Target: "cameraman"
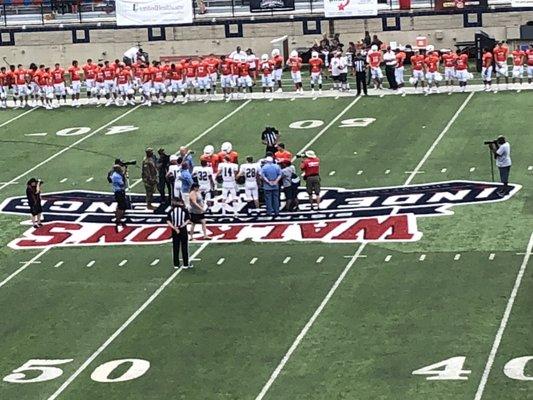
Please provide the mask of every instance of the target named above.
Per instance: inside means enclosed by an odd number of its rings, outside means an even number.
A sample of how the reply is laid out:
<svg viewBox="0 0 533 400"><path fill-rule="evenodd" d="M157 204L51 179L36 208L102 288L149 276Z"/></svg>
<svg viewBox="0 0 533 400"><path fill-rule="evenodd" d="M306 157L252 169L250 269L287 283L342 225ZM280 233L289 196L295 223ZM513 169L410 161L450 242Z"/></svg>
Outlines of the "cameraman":
<svg viewBox="0 0 533 400"><path fill-rule="evenodd" d="M42 215L41 192L41 185L44 183L39 179L32 178L27 182L26 195L27 199L30 210L32 223L34 228L42 227Z"/></svg>
<svg viewBox="0 0 533 400"><path fill-rule="evenodd" d="M125 228L126 224L122 219L128 206L128 201L126 195L126 180L125 171L121 165L115 164L111 173L110 178L115 199L117 203L115 214L115 221L116 231L118 232L119 225Z"/></svg>
<svg viewBox="0 0 533 400"><path fill-rule="evenodd" d="M496 193L501 197L505 196L509 190L508 183L511 165L510 150L510 144L506 140L504 136L500 136L494 141L489 143L490 148L496 160L496 165L499 169L500 179L503 185L502 189Z"/></svg>
<svg viewBox="0 0 533 400"><path fill-rule="evenodd" d="M269 153L275 154L277 150L277 147L279 143L279 136L280 136L279 132L276 128L272 127L266 127L264 131L262 132L261 136L262 142L266 147L265 154L271 152Z"/></svg>
<svg viewBox="0 0 533 400"><path fill-rule="evenodd" d="M320 171L320 160L312 150L307 150L305 153L304 158L300 165L300 168L303 173L303 178L306 182L306 186L307 192L309 196L309 202L312 211L314 209L313 204L315 201L317 206L317 210L319 209L320 199L320 194L321 188L320 183L321 181L319 173ZM313 199L313 193L317 196Z"/></svg>

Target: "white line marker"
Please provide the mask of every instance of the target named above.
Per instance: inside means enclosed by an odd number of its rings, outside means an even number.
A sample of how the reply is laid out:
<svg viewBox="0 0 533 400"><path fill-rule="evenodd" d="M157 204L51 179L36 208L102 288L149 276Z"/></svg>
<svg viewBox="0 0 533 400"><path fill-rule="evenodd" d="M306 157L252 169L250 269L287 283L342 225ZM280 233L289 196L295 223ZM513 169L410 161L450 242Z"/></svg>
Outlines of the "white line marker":
<svg viewBox="0 0 533 400"><path fill-rule="evenodd" d="M457 253L456 255L455 253L454 260L454 261L458 261L460 259L461 255L462 254Z"/></svg>
<svg viewBox="0 0 533 400"><path fill-rule="evenodd" d="M271 102L275 99L273 98L269 98L269 100L267 101Z"/></svg>
<svg viewBox="0 0 533 400"><path fill-rule="evenodd" d="M156 266L160 261L160 259L155 259L149 264L152 266Z"/></svg>
<svg viewBox="0 0 533 400"><path fill-rule="evenodd" d="M0 128L7 125L16 120L36 110L36 108L33 108L29 110L12 118L5 122L1 124L0 123Z"/></svg>
<svg viewBox="0 0 533 400"><path fill-rule="evenodd" d="M283 264L287 264L291 259L291 257L287 257L283 260Z"/></svg>
<svg viewBox="0 0 533 400"><path fill-rule="evenodd" d="M224 263L225 259L226 258L221 258L217 261L217 265L222 265Z"/></svg>
<svg viewBox="0 0 533 400"><path fill-rule="evenodd" d="M355 151L352 153L355 155L359 154Z"/></svg>
<svg viewBox="0 0 533 400"><path fill-rule="evenodd" d="M323 256L319 256L316 260L316 263L321 263L324 259L324 257Z"/></svg>
<svg viewBox="0 0 533 400"><path fill-rule="evenodd" d="M515 283L512 290L498 330L492 347L480 382L476 394L474 400L481 400L490 373L498 350L512 310L519 289L524 275L525 273L528 262L533 250L533 234L531 234L523 260L518 272Z"/></svg>
<svg viewBox="0 0 533 400"><path fill-rule="evenodd" d="M10 182L17 181L22 178L39 168L43 165L54 159L69 150L78 146L79 144L95 135L110 126L114 124L121 119L138 109L142 105L137 105L109 122L105 124L66 147L44 160L34 166L18 176L12 179ZM0 190L4 189L8 185L6 184L0 185Z"/></svg>
<svg viewBox="0 0 533 400"><path fill-rule="evenodd" d="M533 170L533 166L528 166L528 170L531 171Z"/></svg>
<svg viewBox="0 0 533 400"><path fill-rule="evenodd" d="M124 266L127 262L129 260L125 259L123 260L118 264L120 267Z"/></svg>
<svg viewBox="0 0 533 400"><path fill-rule="evenodd" d="M291 101L295 101L296 99L297 98L293 97L289 100Z"/></svg>
<svg viewBox="0 0 533 400"><path fill-rule="evenodd" d="M336 95L335 100L337 100L341 97L339 96L337 96Z"/></svg>
<svg viewBox="0 0 533 400"><path fill-rule="evenodd" d="M495 253L490 253L489 255L489 259L490 261L494 260L495 257Z"/></svg>
<svg viewBox="0 0 533 400"><path fill-rule="evenodd" d="M255 257L250 260L250 264L253 265L257 262L258 258L256 257Z"/></svg>
<svg viewBox="0 0 533 400"><path fill-rule="evenodd" d="M330 172L329 175L330 176L331 176L335 175L336 171L335 172L334 170Z"/></svg>
<svg viewBox="0 0 533 400"><path fill-rule="evenodd" d="M302 154L306 150L307 150L334 124L345 114L349 111L351 107L359 101L362 97L357 97L347 106L332 120L316 135L302 148L295 154ZM293 162L297 159L293 156L292 160Z"/></svg>
<svg viewBox="0 0 533 400"><path fill-rule="evenodd" d="M441 168L441 173L445 173L447 170L447 168L443 168L442 170Z"/></svg>
<svg viewBox="0 0 533 400"><path fill-rule="evenodd" d="M409 175L418 174L423 174L426 172L424 171L405 171L405 174L411 174Z"/></svg>
<svg viewBox="0 0 533 400"><path fill-rule="evenodd" d="M459 116L474 95L475 92L471 92L459 108L452 117L448 123L433 143L428 150L424 156L415 168L414 172L420 171L421 168L425 163L427 159L431 154L437 146ZM413 180L416 175L412 174L406 181L405 185L409 185Z"/></svg>
<svg viewBox="0 0 533 400"><path fill-rule="evenodd" d="M357 175L359 175L363 174L363 170L359 170L357 173Z"/></svg>
<svg viewBox="0 0 533 400"><path fill-rule="evenodd" d="M289 360L292 355L313 325L336 291L339 286L343 281L355 262L366 246L367 242L363 242L360 246L352 258L348 263L318 307L300 332L267 381L257 396L255 400L262 400L265 396ZM464 102L426 153L413 172L404 183L405 187L414 179L416 171L419 171L445 134L473 96L474 92L471 93ZM355 99L360 99L360 96Z"/></svg>
<svg viewBox="0 0 533 400"><path fill-rule="evenodd" d="M20 182L11 181L9 182L0 182L1 185L5 184L6 185L15 185L19 183Z"/></svg>
<svg viewBox="0 0 533 400"><path fill-rule="evenodd" d="M140 306L96 351L71 375L66 380L47 400L56 400L74 380L97 358L100 354L106 350L121 333L125 331L130 324L135 321L138 316L159 296L168 285L172 283L175 279L184 269L179 268ZM194 252L191 258L195 257L203 251L208 244L207 242L204 242L199 249Z"/></svg>
<svg viewBox="0 0 533 400"><path fill-rule="evenodd" d="M382 94L378 97L382 98L386 95Z"/></svg>
<svg viewBox="0 0 533 400"><path fill-rule="evenodd" d="M47 252L51 249L51 247L47 247L40 252L30 260L22 265L22 266L7 277L2 281L0 283L0 288L2 287L11 280L17 275L21 272L25 270L25 269L36 261Z"/></svg>
<svg viewBox="0 0 533 400"><path fill-rule="evenodd" d="M365 258L368 256L364 255L358 255L358 258ZM346 256L344 256L344 258L348 258L349 259L353 258L353 254L352 256L348 255Z"/></svg>
<svg viewBox="0 0 533 400"><path fill-rule="evenodd" d="M89 268L93 266L95 264L95 260L91 260L91 261L87 263L86 267L90 267ZM124 261L126 261L125 259Z"/></svg>
<svg viewBox="0 0 533 400"><path fill-rule="evenodd" d="M39 132L41 133L36 133L26 134L23 136L32 137L46 136L49 133L43 132Z"/></svg>
<svg viewBox="0 0 533 400"><path fill-rule="evenodd" d="M86 182L90 182L94 180L94 177L89 177L86 181Z"/></svg>
<svg viewBox="0 0 533 400"><path fill-rule="evenodd" d="M470 172L474 172L476 168L475 167L471 167L469 170Z"/></svg>
<svg viewBox="0 0 533 400"><path fill-rule="evenodd" d="M64 178L60 180L60 183L63 183L67 181L68 179L69 178Z"/></svg>
<svg viewBox="0 0 533 400"><path fill-rule="evenodd" d="M53 267L55 268L58 268L64 264L64 262L62 261L57 262Z"/></svg>
<svg viewBox="0 0 533 400"><path fill-rule="evenodd" d="M312 100L314 101L318 99L318 97L313 97Z"/></svg>
<svg viewBox="0 0 533 400"><path fill-rule="evenodd" d="M426 257L426 254L422 254L421 256L420 254L419 261L424 261Z"/></svg>
<svg viewBox="0 0 533 400"><path fill-rule="evenodd" d="M390 172L390 169L387 169L385 172L385 174L390 174L391 170Z"/></svg>
<svg viewBox="0 0 533 400"><path fill-rule="evenodd" d="M385 259L385 262L389 262L391 260L392 256L391 255L387 255Z"/></svg>
<svg viewBox="0 0 533 400"><path fill-rule="evenodd" d="M42 262L40 261L34 261L30 260L28 261L22 261L18 263L20 264L24 264L28 263L33 264L39 264Z"/></svg>

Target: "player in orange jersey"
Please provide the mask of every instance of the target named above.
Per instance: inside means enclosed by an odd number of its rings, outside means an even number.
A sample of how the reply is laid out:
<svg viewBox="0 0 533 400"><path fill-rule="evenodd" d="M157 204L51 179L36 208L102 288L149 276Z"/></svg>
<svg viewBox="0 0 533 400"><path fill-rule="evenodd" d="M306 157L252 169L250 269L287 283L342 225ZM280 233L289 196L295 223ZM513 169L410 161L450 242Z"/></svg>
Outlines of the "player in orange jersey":
<svg viewBox="0 0 533 400"><path fill-rule="evenodd" d="M7 72L5 67L1 67L0 70L0 108L7 108L7 95L8 91L7 76Z"/></svg>
<svg viewBox="0 0 533 400"><path fill-rule="evenodd" d="M405 96L404 85L405 85L404 80L404 65L406 57L406 53L404 51L405 48L402 46L398 46L395 51L396 60L395 73L395 79L398 86L398 92Z"/></svg>
<svg viewBox="0 0 533 400"><path fill-rule="evenodd" d="M289 61L287 59L287 64L291 69L291 77L295 86L295 89L297 93L303 94L303 88L301 74L302 60L299 56L298 51L293 50L290 55Z"/></svg>
<svg viewBox="0 0 533 400"><path fill-rule="evenodd" d="M418 49L414 49L414 55L410 57L410 60L412 68L412 76L409 81L414 85L415 91L416 93L418 89L418 84L420 83L422 88L424 92L426 91L424 78L425 58Z"/></svg>
<svg viewBox="0 0 533 400"><path fill-rule="evenodd" d="M230 58L223 55L221 58L219 65L220 79L221 86L223 93L224 97L228 102L231 97L235 87L235 83L232 77L234 73L234 70L236 67L235 63Z"/></svg>
<svg viewBox="0 0 533 400"><path fill-rule="evenodd" d="M515 49L512 53L513 61L512 82L515 83L517 78L520 84L523 84L524 65L526 53L519 48L517 45Z"/></svg>
<svg viewBox="0 0 533 400"><path fill-rule="evenodd" d="M86 89L86 93L89 104L95 104L96 98L92 96L95 95L96 90L95 79L95 72L98 67L93 63L92 59L88 58L86 64L81 68L83 69L84 81Z"/></svg>
<svg viewBox="0 0 533 400"><path fill-rule="evenodd" d="M465 50L462 54L458 49L457 53L456 68L456 76L459 82L460 92L464 92L466 88L467 82L471 77L470 73L468 71L468 55Z"/></svg>
<svg viewBox="0 0 533 400"><path fill-rule="evenodd" d="M282 93L282 75L284 62L284 58L280 53L280 49L274 49L271 54L273 55L271 60L274 67L272 75L272 79L274 83L277 83L278 87L277 91Z"/></svg>
<svg viewBox="0 0 533 400"><path fill-rule="evenodd" d="M424 62L426 66L426 79L428 83L428 92L425 93L428 94L435 88L436 93L439 93L439 79L443 79L439 72L439 68L440 58L437 52L435 52L432 44L426 48L428 52L425 58Z"/></svg>
<svg viewBox="0 0 533 400"><path fill-rule="evenodd" d="M440 51L444 54L442 54L442 58L444 66L444 77L448 91L448 94L451 94L453 90L453 81L456 77L456 73L455 68L456 66L457 54L452 52L448 49L444 49Z"/></svg>
<svg viewBox="0 0 533 400"><path fill-rule="evenodd" d="M81 74L83 70L79 66L77 60L73 60L71 67L68 68L68 72L70 77L70 88L72 100L72 107L79 107L80 105L79 101L81 88Z"/></svg>
<svg viewBox="0 0 533 400"><path fill-rule="evenodd" d="M526 52L527 64L527 70L528 82L530 85L533 81L533 44L530 44L529 48Z"/></svg>
<svg viewBox="0 0 533 400"><path fill-rule="evenodd" d="M272 93L273 89L274 81L273 79L274 65L273 61L269 59L267 54L262 54L261 61L259 65L259 69L261 77L262 86L262 90L265 95L267 90Z"/></svg>
<svg viewBox="0 0 533 400"><path fill-rule="evenodd" d="M322 91L322 69L324 64L323 60L319 56L319 52L313 51L311 55L311 59L309 60L309 64L311 80L311 90L313 94L315 91L315 85L319 85L318 86L319 95Z"/></svg>
<svg viewBox="0 0 533 400"><path fill-rule="evenodd" d="M482 75L485 91L491 91L491 84L493 68L493 56L488 48L484 48L482 58Z"/></svg>
<svg viewBox="0 0 533 400"><path fill-rule="evenodd" d="M507 63L508 53L508 47L504 42L500 42L494 47L493 52L494 59L496 67L496 81L499 88L500 78L504 76L506 84L508 86L509 81L508 76L508 67Z"/></svg>
<svg viewBox="0 0 533 400"><path fill-rule="evenodd" d="M197 83L201 96L205 95L205 100L208 101L211 99L211 80L209 70L209 63L204 59L200 56L196 69L197 79Z"/></svg>

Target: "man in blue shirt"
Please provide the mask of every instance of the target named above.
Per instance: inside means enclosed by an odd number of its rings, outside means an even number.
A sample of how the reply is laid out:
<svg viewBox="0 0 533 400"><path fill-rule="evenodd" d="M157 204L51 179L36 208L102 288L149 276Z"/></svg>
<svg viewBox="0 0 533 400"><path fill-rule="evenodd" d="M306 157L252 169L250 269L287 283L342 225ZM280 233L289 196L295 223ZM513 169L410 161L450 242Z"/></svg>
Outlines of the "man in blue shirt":
<svg viewBox="0 0 533 400"><path fill-rule="evenodd" d="M188 169L191 174L194 167L194 163L192 154L187 147L183 146L179 148L179 155L185 163L186 161L188 165Z"/></svg>
<svg viewBox="0 0 533 400"><path fill-rule="evenodd" d="M261 175L263 182L263 188L265 196L265 202L267 210L267 214L273 216L278 216L280 207L279 198L279 182L282 175L281 168L273 162L273 158L269 156L265 158L265 163L261 169Z"/></svg>
<svg viewBox="0 0 533 400"><path fill-rule="evenodd" d="M183 162L181 165L181 169L178 178L181 184L181 189L180 189L182 200L188 209L190 204L189 199L190 190L193 183L193 179L191 174L189 170L189 166L188 162Z"/></svg>
<svg viewBox="0 0 533 400"><path fill-rule="evenodd" d="M115 213L115 226L118 233L118 225L126 226L125 221L121 220L124 216L125 212L128 207L128 203L125 190L126 188L126 182L123 169L119 164L113 166L113 172L110 177L112 188L117 205Z"/></svg>

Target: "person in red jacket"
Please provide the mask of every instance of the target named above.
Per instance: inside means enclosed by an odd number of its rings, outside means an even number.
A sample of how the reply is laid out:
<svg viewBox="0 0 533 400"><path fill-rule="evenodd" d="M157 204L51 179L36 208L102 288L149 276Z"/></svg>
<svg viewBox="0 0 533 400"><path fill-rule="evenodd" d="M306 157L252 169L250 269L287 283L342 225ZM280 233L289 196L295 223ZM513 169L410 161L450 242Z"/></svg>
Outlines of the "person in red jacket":
<svg viewBox="0 0 533 400"><path fill-rule="evenodd" d="M309 202L312 211L314 208L313 204L316 203L317 209L319 209L320 201L320 193L321 189L320 180L320 159L316 156L315 152L311 150L306 150L304 158L300 165L300 168L303 173L304 180L306 181L306 189L309 196ZM315 196L313 199L313 193Z"/></svg>

